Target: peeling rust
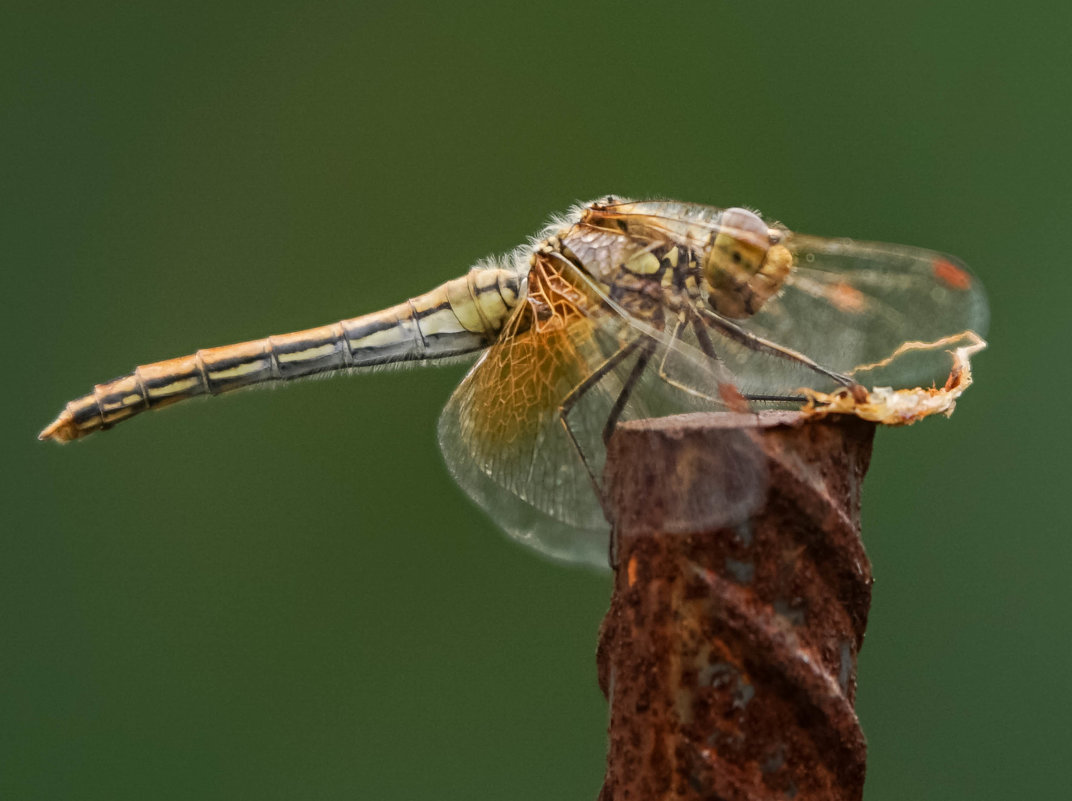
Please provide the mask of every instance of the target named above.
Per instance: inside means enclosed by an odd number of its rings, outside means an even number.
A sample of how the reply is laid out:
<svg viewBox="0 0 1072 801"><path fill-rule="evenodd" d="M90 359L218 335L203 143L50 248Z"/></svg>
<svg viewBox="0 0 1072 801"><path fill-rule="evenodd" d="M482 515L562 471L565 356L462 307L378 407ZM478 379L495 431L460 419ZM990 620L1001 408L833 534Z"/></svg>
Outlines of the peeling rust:
<svg viewBox="0 0 1072 801"><path fill-rule="evenodd" d="M608 767L600 801L647 801L651 799L724 799L728 801L779 799L847 801L862 798L867 747L855 713L856 659L864 637L872 582L869 563L859 537L860 487L869 462L874 425L848 416L809 421L794 412L759 415L704 415L641 421L621 426L610 443L605 477L618 541L618 566L611 606L601 629L598 657L600 685L610 704ZM682 465L706 463L689 455L699 449L717 453L716 440L729 429L746 432L757 444L766 458L769 486L766 504L746 523L730 528L681 534L659 533L667 501L681 495Z"/></svg>

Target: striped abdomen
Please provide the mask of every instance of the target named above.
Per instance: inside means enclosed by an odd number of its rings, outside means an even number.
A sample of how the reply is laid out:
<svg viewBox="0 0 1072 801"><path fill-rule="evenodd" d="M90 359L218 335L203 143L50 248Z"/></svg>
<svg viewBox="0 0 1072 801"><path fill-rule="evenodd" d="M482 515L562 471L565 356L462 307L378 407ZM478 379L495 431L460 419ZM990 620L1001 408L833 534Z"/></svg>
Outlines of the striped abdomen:
<svg viewBox="0 0 1072 801"><path fill-rule="evenodd" d="M133 373L95 387L92 393L70 402L56 420L41 432L38 438L66 442L105 428L140 412L204 394L217 394L261 383L296 378L317 373L414 361L443 359L479 350L491 343L519 299L520 277L507 269L477 270L392 308L325 326L232 345L200 350L191 355L137 367Z"/></svg>

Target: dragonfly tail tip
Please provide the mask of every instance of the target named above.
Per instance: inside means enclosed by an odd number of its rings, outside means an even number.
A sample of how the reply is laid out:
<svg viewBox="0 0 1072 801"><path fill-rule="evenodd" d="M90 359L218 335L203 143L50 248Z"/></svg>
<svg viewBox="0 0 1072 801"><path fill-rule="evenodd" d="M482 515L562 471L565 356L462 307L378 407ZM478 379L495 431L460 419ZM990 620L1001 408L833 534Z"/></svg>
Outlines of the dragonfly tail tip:
<svg viewBox="0 0 1072 801"><path fill-rule="evenodd" d="M62 443L70 441L76 438L77 434L71 418L65 411L38 434L39 441L50 440Z"/></svg>

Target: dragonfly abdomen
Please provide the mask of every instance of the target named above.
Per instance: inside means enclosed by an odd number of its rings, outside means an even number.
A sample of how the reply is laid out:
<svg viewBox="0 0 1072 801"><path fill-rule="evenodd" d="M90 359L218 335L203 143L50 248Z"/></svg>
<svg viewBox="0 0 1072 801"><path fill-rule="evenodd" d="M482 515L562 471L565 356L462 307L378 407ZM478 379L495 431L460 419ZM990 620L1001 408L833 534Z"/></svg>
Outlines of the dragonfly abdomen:
<svg viewBox="0 0 1072 801"><path fill-rule="evenodd" d="M54 422L42 431L39 438L65 442L105 429L140 412L201 395L213 395L255 385L333 371L445 359L480 350L493 341L520 297L520 279L515 272L503 269L476 270L394 307L324 326L231 345L200 350L193 354L137 367L132 373L94 387L93 392L70 402Z"/></svg>

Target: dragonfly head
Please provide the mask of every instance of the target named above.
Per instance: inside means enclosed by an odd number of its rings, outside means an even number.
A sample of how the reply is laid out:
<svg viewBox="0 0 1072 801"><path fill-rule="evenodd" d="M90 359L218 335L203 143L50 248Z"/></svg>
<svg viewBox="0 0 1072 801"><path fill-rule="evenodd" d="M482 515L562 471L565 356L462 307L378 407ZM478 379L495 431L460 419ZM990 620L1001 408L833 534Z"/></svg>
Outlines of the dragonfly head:
<svg viewBox="0 0 1072 801"><path fill-rule="evenodd" d="M740 208L731 208L724 211L719 220L719 227L712 237L705 251L703 269L708 291L708 301L717 313L733 318L745 318L757 312L767 300L780 290L792 268L792 255L784 245L778 244L779 235L772 235L772 230L756 213Z"/></svg>

